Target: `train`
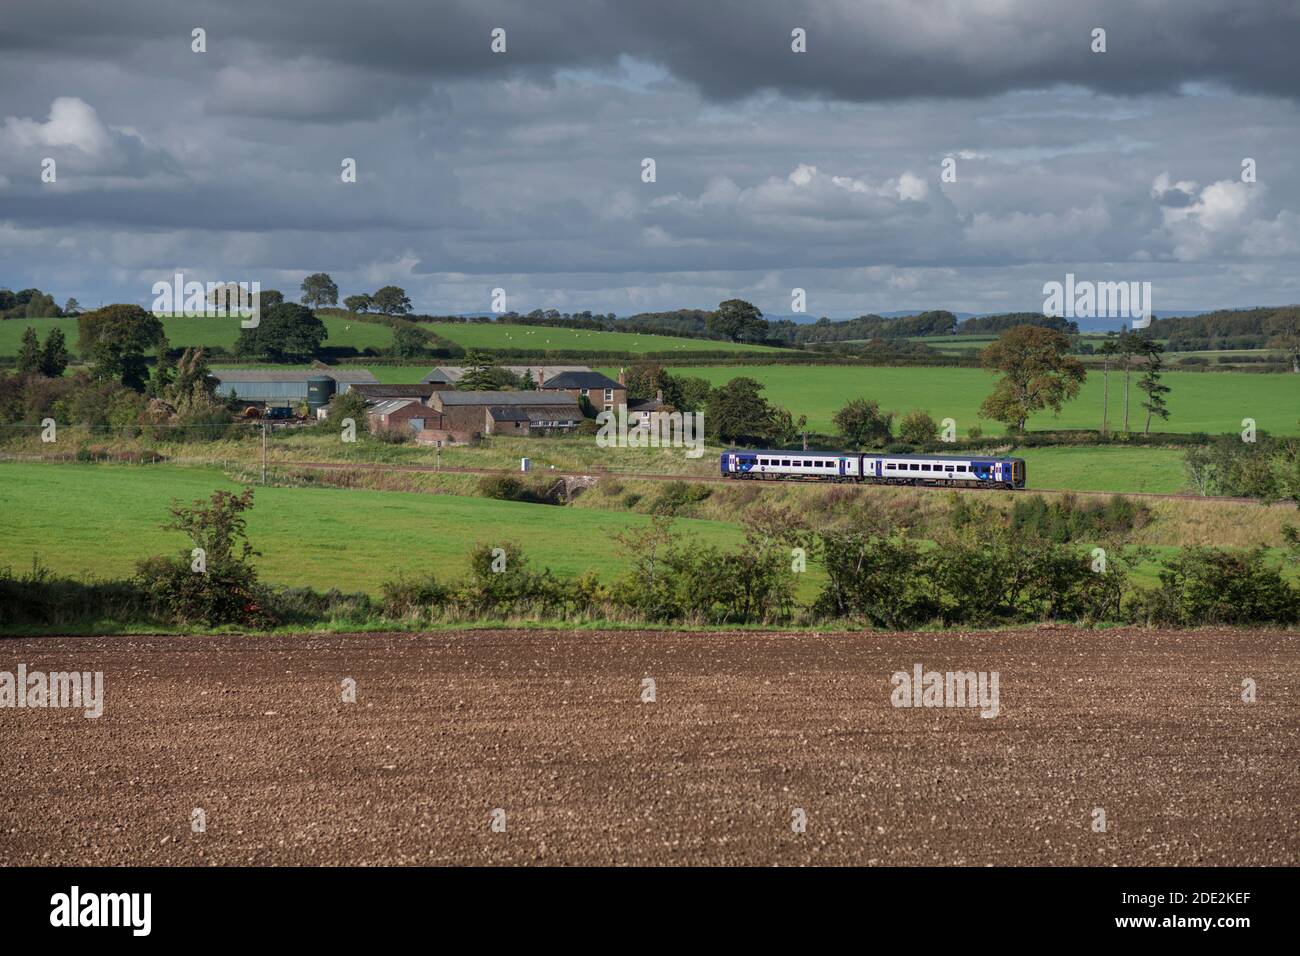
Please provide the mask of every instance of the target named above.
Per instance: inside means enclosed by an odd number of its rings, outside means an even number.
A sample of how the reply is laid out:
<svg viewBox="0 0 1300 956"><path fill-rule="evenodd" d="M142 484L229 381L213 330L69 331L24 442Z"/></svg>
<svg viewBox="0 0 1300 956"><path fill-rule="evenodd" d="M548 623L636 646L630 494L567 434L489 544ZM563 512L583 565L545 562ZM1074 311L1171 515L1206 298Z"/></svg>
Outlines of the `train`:
<svg viewBox="0 0 1300 956"><path fill-rule="evenodd" d="M1026 470L1024 459L1003 457L797 451L783 450L733 450L722 453L720 463L722 477L732 479L825 481L949 487L976 487L1014 490L1026 488Z"/></svg>

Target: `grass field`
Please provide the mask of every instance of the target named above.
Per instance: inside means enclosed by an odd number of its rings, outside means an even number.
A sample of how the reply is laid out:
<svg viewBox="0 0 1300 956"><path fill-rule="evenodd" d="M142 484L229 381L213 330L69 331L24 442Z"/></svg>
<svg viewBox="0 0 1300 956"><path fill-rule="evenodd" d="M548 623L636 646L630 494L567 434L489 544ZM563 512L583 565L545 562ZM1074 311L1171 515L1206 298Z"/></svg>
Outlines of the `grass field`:
<svg viewBox="0 0 1300 956"><path fill-rule="evenodd" d="M912 409L925 409L937 420L952 417L961 436L973 425L989 433L1002 431L1001 424L978 419L978 406L991 390L994 374L980 369L948 368L802 367L773 365L748 367L685 367L676 371L720 384L738 376L748 376L766 385L765 397L797 415L807 415L809 428L829 433L833 414L851 398L877 399L883 408L903 414ZM1153 430L1182 433L1241 431L1243 418L1253 418L1259 428L1278 434L1300 434L1300 375L1278 374L1168 372L1163 380L1173 390L1167 395L1171 417L1167 422L1153 422ZM1079 397L1065 405L1059 418L1043 412L1030 418L1029 429L1074 428L1099 428L1102 416L1103 375L1091 370ZM1113 431L1122 427L1123 376L1110 373L1110 421ZM1134 375L1130 395L1130 429L1141 432L1145 416L1138 404L1144 394L1137 390Z"/></svg>
<svg viewBox="0 0 1300 956"><path fill-rule="evenodd" d="M1016 450L1014 454L1026 460L1028 486L1031 490L1042 489L1104 492L1173 494L1184 490L1186 483L1182 451L1174 448L1084 447L1053 447Z"/></svg>
<svg viewBox="0 0 1300 956"><path fill-rule="evenodd" d="M562 577L597 570L606 581L627 568L612 539L619 531L649 523L648 516L525 504L472 497L342 489L258 487L254 507L248 514L248 535L261 556L256 562L268 583L376 592L383 581L433 571L442 580L463 572L465 555L475 543L517 542L536 569L548 566ZM0 462L0 513L6 517L0 540L0 565L20 571L30 567L35 554L55 572L74 575L86 572L102 577L124 577L133 573L136 560L156 554L173 554L189 544L183 534L161 530L173 498L187 503L219 489L239 489L217 470L179 467L24 463ZM719 522L682 519L679 530L720 545L732 545L742 538L738 528Z"/></svg>
<svg viewBox="0 0 1300 956"><path fill-rule="evenodd" d="M239 318L168 317L162 320L168 339L172 347L221 346L230 351L241 330ZM328 316L320 316L328 331L327 346L386 349L391 343L392 334L389 327ZM42 343L52 328L62 328L70 351L75 353L78 334L76 318L43 318L0 321L0 355L17 355L24 329L29 326L35 327Z"/></svg>
<svg viewBox="0 0 1300 956"><path fill-rule="evenodd" d="M679 351L684 353L725 351L778 353L782 350L749 344L649 334L594 331L536 326L495 323L422 323L421 326L463 347L486 350L512 348L523 348L545 350L605 350L638 353Z"/></svg>

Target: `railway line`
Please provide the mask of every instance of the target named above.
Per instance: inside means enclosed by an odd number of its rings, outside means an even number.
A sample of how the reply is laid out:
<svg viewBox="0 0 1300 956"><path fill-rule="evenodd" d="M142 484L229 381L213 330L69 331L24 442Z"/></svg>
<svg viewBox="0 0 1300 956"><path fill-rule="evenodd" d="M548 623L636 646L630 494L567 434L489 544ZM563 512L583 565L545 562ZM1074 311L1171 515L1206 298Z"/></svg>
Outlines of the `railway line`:
<svg viewBox="0 0 1300 956"><path fill-rule="evenodd" d="M962 493L997 494L1073 494L1077 496L1110 497L1119 494L1130 498L1248 504L1264 507L1296 508L1295 502L1281 501L1266 505L1253 498L1138 492L1091 491L1057 488L1029 487L1015 491L1000 488L887 485L881 484L874 487L913 487ZM548 469L535 471L530 474L569 479L597 479L610 478L651 481L686 481L713 484L741 484L757 487L778 487L790 484L825 484L821 482L793 479L730 479L720 475L666 474L598 469L587 470ZM269 468L294 468L325 471L342 471L366 469L396 473L490 475L519 475L519 471L509 468L476 468L452 466L357 462L339 462L279 459L266 462ZM235 464L235 461L216 461L206 458L176 457L158 463L213 466ZM6 455L0 455L0 460L66 462L73 460L67 456ZM238 464L254 468L258 462L239 460Z"/></svg>
<svg viewBox="0 0 1300 956"><path fill-rule="evenodd" d="M532 473L558 478L585 479L616 478L630 480L661 481L686 481L716 484L742 484L760 487L778 487L791 484L826 484L822 482L794 479L732 479L717 475L663 474L596 469L588 471L548 470ZM881 485L875 487L916 487L939 491L948 491L1005 494L1037 493L1105 497L1121 494L1126 497L1163 500L1179 500L1262 505L1258 500L1249 498L1137 492L1085 491L1069 489L1031 487L1012 492L1002 488ZM521 474L513 469L476 468L424 465L410 465L280 460L270 464L279 467L292 467L319 470L350 470L362 467L401 473L460 474L480 475ZM1274 502L1273 507L1296 507L1294 502Z"/></svg>

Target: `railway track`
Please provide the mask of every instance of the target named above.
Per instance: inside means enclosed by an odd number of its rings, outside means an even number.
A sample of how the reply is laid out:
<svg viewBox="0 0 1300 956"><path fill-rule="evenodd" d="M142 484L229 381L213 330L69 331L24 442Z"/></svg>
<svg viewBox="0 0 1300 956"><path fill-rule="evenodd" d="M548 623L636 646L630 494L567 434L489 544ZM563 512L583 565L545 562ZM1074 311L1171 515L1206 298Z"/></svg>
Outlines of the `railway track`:
<svg viewBox="0 0 1300 956"><path fill-rule="evenodd" d="M326 471L344 471L362 468L398 473L452 474L483 475L520 474L517 470L506 468L470 468L466 467L358 462L333 462L290 460L274 460L267 463L270 468L295 468ZM966 493L1022 494L1026 493L1073 494L1077 496L1108 497L1118 494L1132 498L1247 504L1262 506L1256 499L1235 497L1201 496L1189 494L1167 494L1143 492L1082 491L1070 489L1030 487L1014 492L1000 488L916 486L893 485L892 487L915 487ZM684 481L726 484L742 484L741 480L725 478L720 475L664 474L615 471L597 469L586 471L549 469L536 471L530 474L573 479L600 479L604 478L655 481ZM742 482L748 486L778 487L790 484L827 484L823 482L802 482L798 480L773 480L749 479ZM0 455L0 460L66 462L72 459L64 456ZM172 458L158 463L197 465L235 464L231 462L223 463L201 458ZM1296 508L1295 502L1282 501L1273 503L1271 507ZM259 464L255 461L239 461L240 465L252 468Z"/></svg>
<svg viewBox="0 0 1300 956"><path fill-rule="evenodd" d="M790 484L828 484L827 482L794 480L732 479L719 475L697 476L599 470L585 471L547 470L531 474L563 478L610 478L655 481L684 481L727 484L743 484L764 487L778 487ZM278 461L269 463L274 466L326 470L348 470L365 467L393 472L462 474L479 475L521 474L511 469L471 468L446 466L297 461ZM1165 500L1180 500L1261 505L1256 499L1235 497L1201 496L1189 494L1167 494L1140 492L1080 491L1064 489L1031 487L1018 492L1065 494L1105 497L1121 494L1126 497ZM891 487L921 487L933 490L986 493L1013 493L1001 488L918 486L895 485ZM1274 502L1273 507L1296 507L1295 502Z"/></svg>

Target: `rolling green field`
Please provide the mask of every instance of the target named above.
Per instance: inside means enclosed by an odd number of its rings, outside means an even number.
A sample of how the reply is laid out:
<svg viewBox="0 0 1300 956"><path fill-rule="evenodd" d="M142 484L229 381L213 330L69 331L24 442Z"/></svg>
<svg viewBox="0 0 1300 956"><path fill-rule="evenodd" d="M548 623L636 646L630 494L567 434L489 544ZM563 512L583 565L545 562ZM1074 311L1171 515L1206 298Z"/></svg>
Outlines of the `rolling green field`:
<svg viewBox="0 0 1300 956"><path fill-rule="evenodd" d="M562 577L597 570L606 581L627 568L612 539L621 530L649 523L649 516L517 503L482 498L365 490L258 487L254 507L247 515L249 540L263 555L255 561L268 583L377 592L383 581L432 571L443 581L463 572L465 555L476 542L512 541L521 545L535 570L548 566ZM158 554L172 555L189 544L183 534L161 530L173 498L189 503L220 488L239 490L217 470L175 467L2 462L0 466L0 514L5 515L0 541L0 564L21 571L30 568L34 554L56 573L124 577L133 573L136 560ZM721 522L681 519L679 530L719 545L733 545L743 538L738 528Z"/></svg>
<svg viewBox="0 0 1300 956"><path fill-rule="evenodd" d="M851 398L877 399L883 409L904 414L911 409L925 409L937 420L952 417L962 437L971 426L979 426L987 433L1001 433L1001 424L977 418L979 405L992 389L994 374L980 369L950 368L803 367L774 365L746 367L686 367L676 370L679 374L704 378L716 385L738 376L748 376L766 385L765 397L798 415L807 415L810 429L832 432L831 416ZM1258 428L1278 434L1300 434L1300 376L1287 374L1173 372L1165 374L1163 381L1173 389L1167 397L1171 416L1167 422L1153 421L1153 431L1222 433L1241 430L1242 418L1254 418ZM1099 428L1102 416L1103 379L1099 372L1091 369L1079 397L1065 405L1059 418L1043 412L1030 418L1029 429ZM1110 422L1113 431L1122 428L1123 376L1110 373ZM1141 432L1146 417L1138 405L1144 394L1137 390L1135 374L1130 393L1130 430Z"/></svg>
<svg viewBox="0 0 1300 956"><path fill-rule="evenodd" d="M162 321L168 339L172 347L219 346L231 350L241 329L239 318L166 317ZM380 349L390 347L392 335L389 327L328 316L320 316L328 331L327 346ZM19 319L0 321L0 355L17 355L24 329L29 326L35 327L42 343L52 328L62 328L70 352L76 353L78 333L76 318L46 318L42 319Z"/></svg>
<svg viewBox="0 0 1300 956"><path fill-rule="evenodd" d="M1174 448L1111 447L1062 447L1019 449L1013 453L1026 461L1027 487L1031 490L1060 490L1101 492L1175 494L1185 490L1186 480L1182 451Z"/></svg>
<svg viewBox="0 0 1300 956"><path fill-rule="evenodd" d="M684 353L725 351L778 353L782 350L757 345L649 334L595 331L537 326L492 323L422 323L421 326L463 347L486 350L510 348L523 348L545 350L602 350L638 353L679 351Z"/></svg>

